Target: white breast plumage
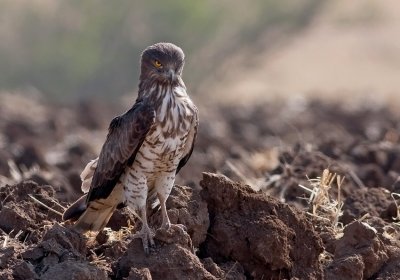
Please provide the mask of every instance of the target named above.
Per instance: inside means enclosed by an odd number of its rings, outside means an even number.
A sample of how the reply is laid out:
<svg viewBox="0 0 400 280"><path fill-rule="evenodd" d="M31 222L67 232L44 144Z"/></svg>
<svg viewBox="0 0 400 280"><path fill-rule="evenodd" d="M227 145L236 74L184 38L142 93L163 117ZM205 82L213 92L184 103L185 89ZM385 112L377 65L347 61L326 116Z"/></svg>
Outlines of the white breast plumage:
<svg viewBox="0 0 400 280"><path fill-rule="evenodd" d="M177 87L164 92L158 92L162 95L162 104L156 112L156 120L150 132L146 137L144 142L138 153L136 161L141 163L150 172L158 171L155 164L146 162L157 160L158 163L162 165L162 169L171 169L176 168L183 154L193 118L194 112L190 107L194 105L188 96L184 88Z"/></svg>

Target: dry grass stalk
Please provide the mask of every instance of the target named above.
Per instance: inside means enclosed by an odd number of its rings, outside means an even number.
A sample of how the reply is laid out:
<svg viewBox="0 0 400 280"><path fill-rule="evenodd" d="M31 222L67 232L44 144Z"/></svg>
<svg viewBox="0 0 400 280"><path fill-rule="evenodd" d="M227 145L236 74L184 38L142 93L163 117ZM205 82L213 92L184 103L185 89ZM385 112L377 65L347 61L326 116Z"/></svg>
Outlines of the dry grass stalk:
<svg viewBox="0 0 400 280"><path fill-rule="evenodd" d="M398 199L400 198L400 194L398 193L393 193L395 192L391 193L391 197L392 197L396 206L397 212L397 216L392 218L394 219L393 220L397 221L395 222L400 222L400 209L398 204L396 200L396 198Z"/></svg>
<svg viewBox="0 0 400 280"><path fill-rule="evenodd" d="M130 220L128 220L128 226L126 227L121 227L118 231L114 231L110 228L104 228L104 230L108 236L110 242L116 241L120 241L124 240L131 235L134 230L134 226L130 223Z"/></svg>
<svg viewBox="0 0 400 280"><path fill-rule="evenodd" d="M97 256L93 250L90 250L92 254L92 258L93 258L90 262L90 264L98 266L107 266L108 264L108 262L103 254L98 255Z"/></svg>
<svg viewBox="0 0 400 280"><path fill-rule="evenodd" d="M7 247L9 239L10 238L9 235L5 235L3 245L2 247L5 248Z"/></svg>
<svg viewBox="0 0 400 280"><path fill-rule="evenodd" d="M44 203L40 201L36 198L33 196L29 194L27 195L35 202L43 207L44 207L50 211L60 216L64 215L63 214L54 209L49 206L48 206Z"/></svg>
<svg viewBox="0 0 400 280"><path fill-rule="evenodd" d="M299 185L301 188L310 194L308 202L311 207L311 211L310 215L326 221L329 221L335 230L337 230L339 225L339 217L343 214L342 210L343 204L341 197L341 189L344 181L344 177L330 172L329 169L325 169L322 174L322 176L314 179L307 178L310 185L308 188L302 185ZM337 198L333 199L330 193L330 191L335 181L338 192Z"/></svg>
<svg viewBox="0 0 400 280"><path fill-rule="evenodd" d="M26 243L25 245L26 238L22 241L19 240L19 238L23 233L24 232L20 230L14 237L10 236L13 234L14 230L13 230L9 233L8 234L3 231L0 232L2 233L0 236L2 235L4 238L3 245L2 243L2 248L11 247L11 246L18 247L20 246L25 247Z"/></svg>
<svg viewBox="0 0 400 280"><path fill-rule="evenodd" d="M395 192L391 193L391 197L392 197L395 204L397 210L396 215L396 217L392 217L393 221L394 222L389 225L385 226L384 231L385 236L390 239L399 240L400 238L400 207L397 201L400 197L400 194L398 193L393 193ZM396 181L397 182L398 178Z"/></svg>

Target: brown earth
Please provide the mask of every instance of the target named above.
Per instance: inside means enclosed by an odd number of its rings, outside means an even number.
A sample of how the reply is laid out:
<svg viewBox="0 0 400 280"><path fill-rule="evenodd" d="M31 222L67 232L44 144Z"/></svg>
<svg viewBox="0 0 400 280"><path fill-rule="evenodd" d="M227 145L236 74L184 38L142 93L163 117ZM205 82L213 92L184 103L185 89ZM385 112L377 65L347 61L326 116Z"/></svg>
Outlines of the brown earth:
<svg viewBox="0 0 400 280"><path fill-rule="evenodd" d="M400 227L395 220L398 212L395 192L399 192L400 153L399 116L384 107L375 107L368 104L355 107L315 102L308 102L294 106L289 102L266 104L251 107L239 106L201 108L201 125L195 151L189 163L182 171L167 203L168 212L172 222L186 227L173 226L168 230L156 229L155 246L146 256L139 240L131 240L129 233L136 230L140 222L126 209L118 210L109 223L109 228L96 236L76 233L69 223L62 223L58 213L80 195L80 172L88 161L96 156L104 138L107 122L119 108L102 104L85 104L78 106L49 106L38 99L22 100L15 96L3 96L0 105L0 273L0 279L400 279ZM343 206L338 225L320 215L310 215L312 207L307 204L308 193L297 185L311 186L306 177L317 178L326 167L346 178L340 192ZM157 229L161 223L159 211L153 211L149 218L150 227ZM329 191L331 198L338 199L338 189L333 188Z"/></svg>

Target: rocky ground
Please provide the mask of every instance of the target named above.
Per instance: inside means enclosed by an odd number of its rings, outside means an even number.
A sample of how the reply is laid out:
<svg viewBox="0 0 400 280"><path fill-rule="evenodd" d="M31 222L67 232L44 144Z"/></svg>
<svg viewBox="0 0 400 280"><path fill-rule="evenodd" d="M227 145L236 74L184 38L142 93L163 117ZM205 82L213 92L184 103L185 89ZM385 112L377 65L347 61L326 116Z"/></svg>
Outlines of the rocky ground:
<svg viewBox="0 0 400 280"><path fill-rule="evenodd" d="M0 104L0 279L323 279L400 279L400 230L397 202L400 191L400 117L385 107L372 104L325 104L318 102L279 102L250 107L242 106L200 107L201 123L196 149L189 163L181 172L167 204L171 223L184 224L187 230L174 226L168 230L156 229L155 245L148 256L144 254L140 241L129 237L141 224L127 209L117 210L105 231L96 235L81 235L75 232L69 223L62 223L60 213L80 195L80 173L87 162L95 157L104 139L107 123L122 107L99 103L64 106L49 106L38 97L25 99L15 95L2 95ZM159 211L153 211L149 218L151 227L157 229L161 223Z"/></svg>

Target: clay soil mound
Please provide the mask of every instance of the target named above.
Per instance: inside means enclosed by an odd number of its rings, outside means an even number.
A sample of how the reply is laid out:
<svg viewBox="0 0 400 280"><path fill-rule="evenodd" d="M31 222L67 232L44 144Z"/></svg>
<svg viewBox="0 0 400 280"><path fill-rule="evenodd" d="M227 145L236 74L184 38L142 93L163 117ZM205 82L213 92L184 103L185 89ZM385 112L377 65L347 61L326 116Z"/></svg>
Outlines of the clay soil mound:
<svg viewBox="0 0 400 280"><path fill-rule="evenodd" d="M41 194L42 201L54 204L53 189L49 186L40 186L30 180L15 185L3 187L0 194L3 199L3 203L0 213L2 223L1 228L8 237L0 251L1 278L13 277L17 279L106 279L166 279L246 279L246 275L257 278L264 277L278 279L279 275L303 277L316 279L322 275L322 268L318 261L318 256L323 250L322 243L310 223L301 212L261 193L257 193L247 186L232 182L221 175L205 173L201 184L204 189L200 192L186 187L176 186L169 201L169 212L174 221L185 223L186 230L174 224L169 230L158 229L155 236L156 244L149 255L145 255L140 240L129 240L129 236L123 236L119 239L102 233L94 239L86 238L74 231L69 225L59 225L60 217L31 199L26 193ZM159 217L157 212L151 219L151 226L155 228L159 225ZM301 255L306 249L309 256L300 263ZM204 248L201 253L195 251L200 247ZM270 249L276 251L274 255L269 254ZM212 217L211 226L208 217ZM214 238L207 238L207 233Z"/></svg>
<svg viewBox="0 0 400 280"><path fill-rule="evenodd" d="M160 210L149 210L149 224L155 231L155 245L146 256L140 241L131 239L131 233L140 228L140 221L125 208L116 211L105 230L96 235L91 234L83 235L75 232L70 222L62 223L60 213L81 194L79 174L89 160L95 158L105 136L107 123L120 108L93 103L79 106L48 106L39 99L31 98L29 105L35 114L28 114L17 106L20 101L15 97L1 97L0 110L0 279L270 279L400 279L400 227L398 223L398 201L400 189L400 118L385 107L356 106L310 102L294 107L292 103L261 104L255 107L231 106L199 108L203 114L196 148L190 161L177 177L177 182L167 202L168 212L173 226L169 229L158 229L161 223ZM333 183L320 204L310 200L310 191L318 180L307 180L319 178L327 168L345 178L340 189Z"/></svg>
<svg viewBox="0 0 400 280"><path fill-rule="evenodd" d="M205 172L203 179L200 183L203 188L202 193L208 204L211 219L210 234L203 246L205 254L221 262L225 259L232 259L242 264L247 274L257 279L275 279L295 277L303 279L317 279L322 277L322 268L318 261L319 255L323 252L322 241L314 230L312 225L301 212L286 205L273 198L257 192L250 188L231 181L225 177Z"/></svg>

